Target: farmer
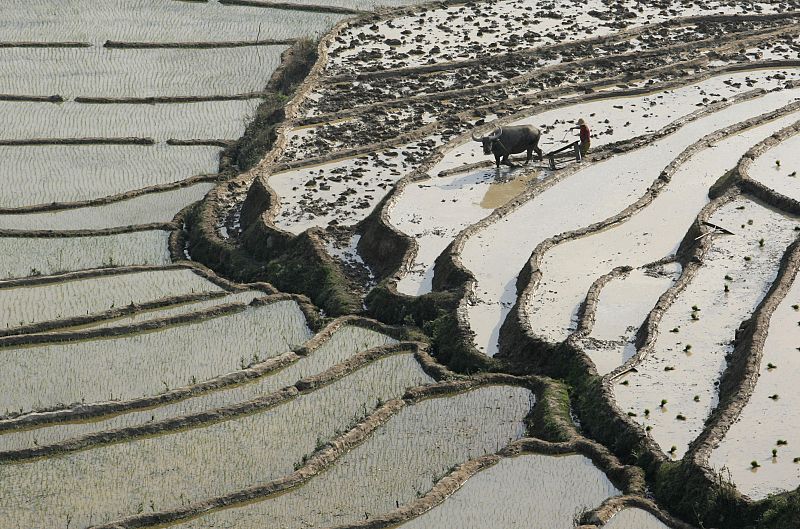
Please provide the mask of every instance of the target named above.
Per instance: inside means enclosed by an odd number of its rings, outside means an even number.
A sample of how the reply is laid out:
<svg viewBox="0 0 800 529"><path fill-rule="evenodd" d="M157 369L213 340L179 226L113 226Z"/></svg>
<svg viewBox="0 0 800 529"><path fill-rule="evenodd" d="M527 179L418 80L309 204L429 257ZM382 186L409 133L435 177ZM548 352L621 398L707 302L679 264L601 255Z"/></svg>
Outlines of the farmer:
<svg viewBox="0 0 800 529"><path fill-rule="evenodd" d="M580 140L580 144L581 154L585 156L587 154L590 147L590 131L584 119L580 118L577 123L577 127L572 127L571 130L579 130Z"/></svg>

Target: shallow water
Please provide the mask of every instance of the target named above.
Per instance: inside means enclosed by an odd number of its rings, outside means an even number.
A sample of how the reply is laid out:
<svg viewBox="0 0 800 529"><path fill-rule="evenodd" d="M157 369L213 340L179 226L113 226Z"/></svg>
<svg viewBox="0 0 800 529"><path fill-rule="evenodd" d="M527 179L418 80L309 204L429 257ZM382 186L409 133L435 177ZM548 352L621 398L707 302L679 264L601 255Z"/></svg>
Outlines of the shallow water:
<svg viewBox="0 0 800 529"><path fill-rule="evenodd" d="M800 315L794 307L800 303L800 282L796 279L791 288L770 319L768 334L764 346L758 380L752 395L737 420L731 427L720 444L712 452L709 463L725 475L729 472L732 480L741 492L756 500L784 490L792 490L800 486L800 465L794 462L800 448L800 432L797 427L800 398L796 384L800 377L800 360L797 348L800 344L800 327L797 322ZM755 459L761 467L754 470L749 463ZM771 449L778 449L777 457L772 458ZM779 439L787 442L787 445L777 445ZM778 394L778 399L769 398Z"/></svg>
<svg viewBox="0 0 800 529"><path fill-rule="evenodd" d="M152 0L19 0L6 0L0 16L0 41L86 41L101 46L106 40L129 41L181 42L254 40L257 36L261 39L281 39L312 35L326 31L342 16L308 12L298 12L238 6L226 6L216 2L200 3Z"/></svg>
<svg viewBox="0 0 800 529"><path fill-rule="evenodd" d="M575 327L575 316L591 285L598 277L616 267L625 265L638 267L674 254L689 228L702 208L708 203L708 189L737 164L740 157L750 148L784 127L795 122L800 116L798 112L739 133L715 143L713 147L700 151L679 167L669 182L651 203L623 222L605 230L559 244L546 253L539 268L543 276L528 305L529 319L534 332L552 343L562 342ZM662 166L651 165L641 171L655 181ZM638 325L642 321L632 321L631 325Z"/></svg>
<svg viewBox="0 0 800 529"><path fill-rule="evenodd" d="M375 432L363 443L337 460L330 469L314 478L303 486L273 498L236 508L219 511L175 526L185 529L223 527L230 529L259 527L270 528L309 526L324 527L355 522L365 517L390 511L424 493L454 465L483 454L494 452L524 433L523 417L529 412L533 395L523 388L498 386L481 388L454 396L427 400L404 409Z"/></svg>
<svg viewBox="0 0 800 529"><path fill-rule="evenodd" d="M48 104L29 102L3 102L4 109L11 117L0 132L0 139L39 138L70 138L93 137L107 138L122 137L148 137L160 142L170 139L237 139L243 134L246 124L262 101L258 99L153 105L139 104L124 104L102 105L67 102L60 104Z"/></svg>
<svg viewBox="0 0 800 529"><path fill-rule="evenodd" d="M585 226L616 214L641 196L656 176L650 171L641 171L645 167L664 167L683 150L710 132L781 107L797 99L800 90L785 90L734 105L688 124L672 134L641 149L614 157L572 174L489 226L467 239L461 254L462 263L478 278L475 303L467 306L468 317L472 330L476 333L475 345L491 357L496 353L499 328L516 299L516 277L538 243L554 235Z"/></svg>
<svg viewBox="0 0 800 529"><path fill-rule="evenodd" d="M627 508L614 515L603 527L606 529L669 529L669 527L663 523L650 513L641 509L633 508Z"/></svg>
<svg viewBox="0 0 800 529"><path fill-rule="evenodd" d="M0 512L7 521L13 520L11 527L41 527L62 522L70 517L77 527L108 521L143 510L176 508L187 503L231 492L290 474L303 456L312 453L317 445L335 437L339 431L346 431L351 423L373 409L377 401L400 397L407 387L432 382L409 353L382 359L336 382L269 410L207 426L30 462L0 466Z"/></svg>
<svg viewBox="0 0 800 529"><path fill-rule="evenodd" d="M674 457L681 457L689 444L702 430L705 419L718 403L717 385L719 377L726 366L725 356L731 349L736 330L745 319L749 318L770 287L776 276L782 254L798 235L794 229L800 222L745 198L741 198L723 206L712 215L710 222L730 229L736 235L714 235L713 246L704 258L702 267L664 315L659 325L659 334L653 351L630 373L619 379L613 389L621 411L635 413L633 420L652 428L650 434L666 454L674 445ZM659 405L663 398L669 402L663 408ZM644 409L650 409L650 416L645 416ZM758 242L763 239L763 248Z"/></svg>
<svg viewBox="0 0 800 529"><path fill-rule="evenodd" d="M115 235L60 238L44 238L0 237L0 244L4 250L0 258L0 279L17 278L42 275L48 275L80 270L121 266L146 265L165 265L171 263L168 247L169 232L157 230L149 230Z"/></svg>
<svg viewBox="0 0 800 529"><path fill-rule="evenodd" d="M795 135L773 147L755 159L749 170L750 177L781 194L800 201L800 172L800 159L797 155L800 149L800 135Z"/></svg>
<svg viewBox="0 0 800 529"><path fill-rule="evenodd" d="M90 278L39 285L28 285L11 288L0 288L0 327L5 328L97 313L134 303L138 304L167 297L206 292L222 292L221 288L191 270L185 269L148 271Z"/></svg>
<svg viewBox="0 0 800 529"><path fill-rule="evenodd" d="M400 526L404 529L448 529L455 527L462 529L483 529L487 527L542 529L570 529L574 527L573 518L576 514L599 506L606 498L620 493L600 470L595 467L588 458L580 455L571 455L558 457L534 454L527 454L511 458L504 458L497 464L473 476L457 491L438 506L415 519Z"/></svg>
<svg viewBox="0 0 800 529"><path fill-rule="evenodd" d="M679 264L671 264L654 270L638 268L621 277L614 278L602 288L597 304L594 324L588 338L581 341L580 345L594 363L600 375L605 375L624 363L636 353L635 339L637 332L660 297L674 282L680 274L681 268Z"/></svg>
<svg viewBox="0 0 800 529"><path fill-rule="evenodd" d="M6 184L0 192L0 207L16 207L54 202L72 202L99 198L155 185L178 182L195 175L218 172L219 147L202 146L171 146L159 144L150 146L108 145L61 146L20 146L0 147L0 175L4 175Z"/></svg>
<svg viewBox="0 0 800 529"><path fill-rule="evenodd" d="M214 184L205 182L172 190L145 194L133 198L104 205L37 213L6 215L0 214L0 229L19 230L93 230L109 228L172 222L176 214L188 206L200 200L213 188Z"/></svg>
<svg viewBox="0 0 800 529"><path fill-rule="evenodd" d="M41 428L0 434L0 450L12 450L47 445L96 432L145 424L151 421L186 415L250 400L263 396L295 383L302 378L322 372L345 360L358 352L374 347L395 343L396 341L382 334L355 326L344 326L334 332L331 338L309 356L301 358L289 366L245 383L209 392L171 404L95 420L70 423L60 423Z"/></svg>
<svg viewBox="0 0 800 529"><path fill-rule="evenodd" d="M0 73L0 93L46 96L57 94L69 99L80 97L131 97L228 95L262 91L271 74L280 63L280 56L287 46L252 46L237 48L196 49L112 49L96 47L92 48L8 48L2 50L4 68Z"/></svg>
<svg viewBox="0 0 800 529"><path fill-rule="evenodd" d="M255 354L262 360L290 350L310 337L303 314L293 301L284 301L257 307L250 307L240 312L183 325L117 337L2 349L5 367L0 375L0 410L17 411L80 402L122 400L151 395L237 370L251 363ZM200 347L206 352L199 356Z"/></svg>

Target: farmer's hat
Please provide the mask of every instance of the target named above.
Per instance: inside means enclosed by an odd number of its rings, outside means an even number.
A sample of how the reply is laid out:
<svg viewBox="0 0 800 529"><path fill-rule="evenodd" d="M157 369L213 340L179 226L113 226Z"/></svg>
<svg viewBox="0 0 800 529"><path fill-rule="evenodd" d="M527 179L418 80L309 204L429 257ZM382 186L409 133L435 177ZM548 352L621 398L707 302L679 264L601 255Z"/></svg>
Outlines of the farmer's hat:
<svg viewBox="0 0 800 529"><path fill-rule="evenodd" d="M577 123L579 125L585 125L585 122L583 118L580 118Z"/></svg>

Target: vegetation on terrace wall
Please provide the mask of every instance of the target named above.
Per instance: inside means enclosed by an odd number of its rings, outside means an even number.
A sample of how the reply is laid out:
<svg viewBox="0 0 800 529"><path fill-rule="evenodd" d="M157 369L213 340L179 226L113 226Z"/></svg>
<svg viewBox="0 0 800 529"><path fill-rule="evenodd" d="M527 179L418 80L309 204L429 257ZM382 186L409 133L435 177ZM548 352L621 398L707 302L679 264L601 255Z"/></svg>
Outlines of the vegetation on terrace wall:
<svg viewBox="0 0 800 529"><path fill-rule="evenodd" d="M241 171L245 171L256 165L271 148L277 137L276 127L284 120L284 107L297 86L306 78L318 58L317 45L312 39L301 39L284 54L282 63L267 87L265 99L257 108L245 130L244 135L236 143L232 149L231 156Z"/></svg>

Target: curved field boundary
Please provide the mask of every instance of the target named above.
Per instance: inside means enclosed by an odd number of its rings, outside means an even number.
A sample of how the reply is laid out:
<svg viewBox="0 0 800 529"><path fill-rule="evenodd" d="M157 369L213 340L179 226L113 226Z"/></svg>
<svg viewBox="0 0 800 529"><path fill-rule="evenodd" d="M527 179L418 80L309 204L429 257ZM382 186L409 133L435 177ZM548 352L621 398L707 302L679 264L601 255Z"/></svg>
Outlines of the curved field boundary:
<svg viewBox="0 0 800 529"><path fill-rule="evenodd" d="M690 446L686 458L705 472L710 483L716 483L718 479L707 465L714 446L722 440L732 424L736 421L749 400L757 383L771 316L790 290L800 268L800 239L790 246L782 258L776 280L751 317L737 333L734 350L720 385L720 402L707 422L703 431ZM746 193L753 182L748 171L754 159L770 148L800 131L800 120L794 124L779 131L750 149L740 160L737 169L739 177L737 183ZM767 203L792 215L798 214L791 200L760 185L765 191L756 196L762 199L766 198ZM788 200L790 208L785 207Z"/></svg>
<svg viewBox="0 0 800 529"><path fill-rule="evenodd" d="M330 339L335 331L345 325L357 326L385 334L409 344L405 331L400 328L385 325L374 320L353 316L347 316L336 319L297 349L252 365L244 369L216 377L196 384L173 389L159 395L122 401L112 401L88 404L79 404L69 407L51 410L44 410L6 418L0 418L0 432L23 429L59 422L59 423L85 420L134 411L175 402L247 382L270 374L291 364L303 357L312 354ZM460 377L437 363L424 352L423 346L414 342L414 345L407 345L416 349L418 359L425 372L437 380L456 379ZM285 294L277 294L268 298L275 301L293 300L299 304L306 314L314 308L302 297Z"/></svg>
<svg viewBox="0 0 800 529"><path fill-rule="evenodd" d="M18 462L90 449L114 443L127 442L149 436L167 434L179 430L202 427L251 414L265 411L299 396L341 379L375 361L392 355L420 351L417 343L402 343L368 349L357 354L319 374L304 378L291 385L254 399L227 406L160 420L139 425L120 428L90 434L49 445L0 452L0 462Z"/></svg>
<svg viewBox="0 0 800 529"><path fill-rule="evenodd" d="M678 529L695 529L694 526L687 524L663 511L652 501L641 496L629 495L625 495L607 499L601 506L585 514L584 519L588 524L577 527L580 529L600 529L607 524L614 515L627 508L634 508L643 510L651 514L664 524L671 528Z"/></svg>
<svg viewBox="0 0 800 529"><path fill-rule="evenodd" d="M258 501L300 486L332 466L346 453L368 439L371 434L407 406L411 406L425 399L443 397L489 385L509 385L527 387L538 395L549 382L533 377L523 378L499 375L483 375L467 380L455 382L445 382L413 388L401 399L388 401L360 422L349 431L328 443L309 458L304 465L291 474L267 483L167 511L131 516L110 523L97 526L93 529L130 529L171 523L252 501Z"/></svg>
<svg viewBox="0 0 800 529"><path fill-rule="evenodd" d="M540 265L545 253L554 246L562 242L587 236L623 222L645 208L664 190L674 174L687 160L702 150L709 148L716 142L750 128L800 110L800 101L771 112L743 121L708 134L676 156L638 200L616 215L580 229L560 234L541 242L534 251L527 265L531 270L529 282L518 298L518 313L514 317L530 320L530 314L528 313L529 301L534 294L542 277ZM543 340L537 336L536 340Z"/></svg>
<svg viewBox="0 0 800 529"><path fill-rule="evenodd" d="M740 180L739 185L743 191L750 194L791 215L800 215L800 204L797 200L779 193L760 182L750 177L749 170L756 158L778 144L795 135L800 133L800 121L791 126L784 129L773 135L751 149L740 162L739 167Z"/></svg>
<svg viewBox="0 0 800 529"><path fill-rule="evenodd" d="M61 103L67 100L61 95L42 96L7 94L0 94L0 101L19 102L33 102L56 103Z"/></svg>
<svg viewBox="0 0 800 529"><path fill-rule="evenodd" d="M460 232L448 248L437 260L433 282L434 289L443 289L456 286L466 293L462 298L457 314L459 326L467 333L470 327L466 312L466 307L470 294L475 289L476 279L461 261L460 255L467 240L486 227L498 221L530 200L577 171L586 167L586 163L601 161L616 153L625 153L637 149L674 132L684 125L729 106L738 101L751 99L764 93L760 90L754 90L715 104L682 117L656 132L644 135L615 146L608 146L604 149L597 151L579 167L575 166L560 172L555 176L533 186L526 192L481 220ZM517 278L517 290L521 293L529 281L528 275L534 272L533 268L526 266ZM524 350L527 346L514 344L517 340L508 335L515 333L501 330L501 341L509 341L509 349ZM527 336L528 323L526 318L514 317L514 324L521 324L522 334ZM509 314L516 314L521 306L519 299ZM468 347L476 354L480 354L470 340ZM522 339L524 344L528 339Z"/></svg>
<svg viewBox="0 0 800 529"><path fill-rule="evenodd" d="M228 148L232 146L236 143L236 140L224 139L178 139L170 138L165 141L166 144L172 146L216 146L224 148Z"/></svg>

